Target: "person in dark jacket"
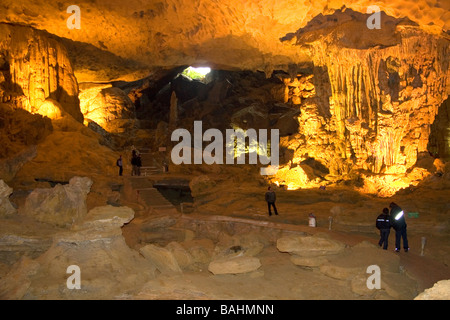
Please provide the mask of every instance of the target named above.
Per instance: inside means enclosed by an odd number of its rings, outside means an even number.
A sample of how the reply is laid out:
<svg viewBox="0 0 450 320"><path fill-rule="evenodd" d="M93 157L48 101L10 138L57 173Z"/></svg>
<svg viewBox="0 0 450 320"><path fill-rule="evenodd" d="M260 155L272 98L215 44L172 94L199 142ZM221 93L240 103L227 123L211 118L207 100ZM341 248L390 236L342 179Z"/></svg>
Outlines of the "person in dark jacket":
<svg viewBox="0 0 450 320"><path fill-rule="evenodd" d="M382 214L381 214L377 217L376 224L376 228L380 230L380 238L379 243L378 243L381 248L382 245L384 250L387 250L388 246L388 240L390 232L391 225L390 221L389 210L388 208L384 208Z"/></svg>
<svg viewBox="0 0 450 320"><path fill-rule="evenodd" d="M401 207L399 207L395 202L391 202L389 207L390 207L391 226L393 227L396 233L395 238L396 238L395 243L395 251L398 252L400 251L401 239L403 239L403 247L406 253L409 251L407 235L407 226L404 213Z"/></svg>
<svg viewBox="0 0 450 320"><path fill-rule="evenodd" d="M138 175L137 174L137 154L136 150L132 150L132 157L130 163L131 161L132 167L132 171L131 175L134 176Z"/></svg>
<svg viewBox="0 0 450 320"><path fill-rule="evenodd" d="M119 176L122 176L123 172L123 162L121 154L118 160L117 158L116 164L119 168Z"/></svg>
<svg viewBox="0 0 450 320"><path fill-rule="evenodd" d="M274 191L270 189L272 188L269 185L268 190L265 195L265 200L268 204L268 208L269 214L270 217L272 215L271 211L271 207L272 205L276 216L278 213L275 204L276 199L276 195Z"/></svg>
<svg viewBox="0 0 450 320"><path fill-rule="evenodd" d="M141 156L142 155L138 154L136 156L136 168L137 168L136 172L137 176L140 176L141 175L141 171L142 163Z"/></svg>

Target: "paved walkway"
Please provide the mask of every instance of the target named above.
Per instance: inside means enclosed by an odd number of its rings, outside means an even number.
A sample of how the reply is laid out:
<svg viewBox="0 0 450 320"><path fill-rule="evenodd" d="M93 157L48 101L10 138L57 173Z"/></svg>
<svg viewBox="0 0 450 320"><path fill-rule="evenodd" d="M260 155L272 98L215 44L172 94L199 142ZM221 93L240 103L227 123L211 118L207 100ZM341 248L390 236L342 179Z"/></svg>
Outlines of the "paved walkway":
<svg viewBox="0 0 450 320"><path fill-rule="evenodd" d="M132 176L128 177L131 186L137 197L138 201L146 207L147 211L156 214L178 214L177 210L174 205L163 196L153 185L153 181L162 174L162 166L160 169L154 165L152 157L150 153L140 153L142 164L140 176Z"/></svg>

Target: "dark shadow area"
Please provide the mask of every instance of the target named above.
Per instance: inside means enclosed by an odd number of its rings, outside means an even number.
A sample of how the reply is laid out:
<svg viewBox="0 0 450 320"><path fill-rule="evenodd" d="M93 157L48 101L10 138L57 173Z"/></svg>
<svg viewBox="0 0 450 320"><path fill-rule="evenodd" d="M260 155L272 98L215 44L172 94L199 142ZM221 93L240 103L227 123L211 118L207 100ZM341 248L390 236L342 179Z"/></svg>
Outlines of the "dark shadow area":
<svg viewBox="0 0 450 320"><path fill-rule="evenodd" d="M297 45L301 45L319 40L325 35L333 35L329 38L337 40L343 46L347 48L362 49L366 49L372 47L383 47L392 46L398 44L401 38L397 36L396 29L398 25L406 25L417 26L417 24L406 17L397 19L388 15L382 11L380 13L381 29L369 29L367 26L367 20L372 14L364 14L345 7L343 9L337 10L332 15L326 15L320 14L312 19L305 27L300 29L294 33L290 33L281 38L280 41L292 41L295 37Z"/></svg>
<svg viewBox="0 0 450 320"><path fill-rule="evenodd" d="M162 195L174 205L177 206L183 203L192 203L194 202L189 185L189 180L175 179L168 180L161 180L153 182L153 187L157 189Z"/></svg>
<svg viewBox="0 0 450 320"><path fill-rule="evenodd" d="M316 172L321 173L318 175L322 176L328 174L329 174L329 169L324 165L320 162L313 158L308 158L300 163L300 165L307 165L313 169L316 174Z"/></svg>
<svg viewBox="0 0 450 320"><path fill-rule="evenodd" d="M434 122L430 127L430 134L428 146L428 150L433 157L448 160L450 159L450 98L446 99L441 106L440 106Z"/></svg>
<svg viewBox="0 0 450 320"><path fill-rule="evenodd" d="M107 50L107 48L101 49L91 44L86 43L65 38L58 38L63 44L66 47L69 58L71 60L74 72L80 71L86 73L92 72L98 75L104 75L105 77L104 81L112 80L134 72L141 72L149 69L148 67L140 63L133 60L123 58L114 54ZM49 34L52 38L57 36ZM100 41L98 46L101 46Z"/></svg>
<svg viewBox="0 0 450 320"><path fill-rule="evenodd" d="M50 187L52 188L56 186L58 184L65 185L69 184L69 181L58 181L45 178L35 178L34 180L37 182L45 182L49 183Z"/></svg>

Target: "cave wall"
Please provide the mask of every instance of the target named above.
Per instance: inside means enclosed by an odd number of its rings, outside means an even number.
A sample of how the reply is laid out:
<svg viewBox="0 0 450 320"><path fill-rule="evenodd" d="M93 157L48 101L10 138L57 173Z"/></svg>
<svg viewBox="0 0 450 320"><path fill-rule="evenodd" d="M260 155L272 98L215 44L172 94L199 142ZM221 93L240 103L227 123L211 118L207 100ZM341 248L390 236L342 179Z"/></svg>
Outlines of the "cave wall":
<svg viewBox="0 0 450 320"><path fill-rule="evenodd" d="M310 99L304 100L300 106L302 114L300 118L299 144L294 147L296 151L294 159L304 160L304 154L320 159L336 174L342 174L351 169L361 169L373 173L404 174L415 164L419 153L426 152L430 134L430 128L440 107L449 94L449 65L448 56L450 52L449 39L445 36L427 33L410 23L386 19L391 24L381 26L386 29L380 33L373 33L365 27L366 16L351 12L352 19L344 19L340 11L336 16L322 21L323 25L319 30L310 27L300 30L287 40L301 47L307 47L314 64L313 79L316 95ZM347 41L356 35L362 40Z"/></svg>
<svg viewBox="0 0 450 320"><path fill-rule="evenodd" d="M379 0L375 3L370 0L327 0L307 1L285 0L189 0L169 0L153 1L129 0L125 2L120 0L79 0L75 3L65 3L61 1L46 1L13 0L0 2L0 22L15 24L30 25L60 37L70 39L83 46L80 51L76 45L69 51L77 56L75 67L79 81L108 81L127 76L128 82L137 71L134 79L143 78L139 70L146 67L151 70L154 66L171 67L178 65L191 65L195 63L209 63L218 68L227 66L239 69L270 71L309 58L297 49L281 44L279 38L304 26L317 15L326 15L345 6L359 12L365 12L369 6L376 4L381 10L394 17L408 17L430 30L450 30L449 7L448 0L419 1L403 0ZM80 29L69 29L66 24L71 14L66 11L71 4L79 6L81 15ZM91 67L93 63L100 64L100 68ZM116 61L121 61L123 65L117 66Z"/></svg>
<svg viewBox="0 0 450 320"><path fill-rule="evenodd" d="M78 84L73 72L72 66L66 49L60 40L43 31L36 30L30 27L1 23L0 28L0 100L5 103L11 103L32 113L38 113L47 116L47 104L43 104L47 100L56 101L57 108L61 108L78 121L82 121L83 117L80 111L78 95Z"/></svg>
<svg viewBox="0 0 450 320"><path fill-rule="evenodd" d="M83 27L79 30L54 29L65 22L65 17L60 15L56 21L44 15L42 21L28 20L43 28L48 27L55 35L30 27L7 23L0 23L0 97L3 102L11 103L32 113L47 115L48 102L80 121L99 112L100 123L149 114L143 107L147 101L142 93L148 91L160 92L159 82L174 70L186 64L210 62L214 66L224 66L226 70L258 70L268 78L274 74L281 82L267 88L267 93L289 108L289 117L298 115L299 129L281 142L288 150L292 167L312 159L329 170L330 175L345 175L356 169L378 174L404 174L415 165L418 154L428 151L431 128L440 107L449 94L449 35L440 27L425 27L414 14L411 19L383 14L381 30L370 30L365 26L369 15L348 9L333 10L320 8L304 17L270 29L267 22L240 30L243 21L231 19L241 11L248 14L248 3L227 15L221 5L187 9L185 3L178 2L170 6L163 3L154 11L136 12L133 6L124 10L120 21L128 30L119 34L116 24L103 29L120 6L106 6L103 14L96 17L85 8L98 12L98 3L83 7ZM162 70L159 77L141 78L132 85L102 80L119 77L142 67L144 73L147 67ZM80 77L105 84L107 93L99 95L96 89L80 93L71 60L76 60ZM245 114L270 114L267 101L263 99L256 104L247 98L228 103L247 108ZM211 112L220 101L215 100L198 112L215 126L224 119ZM22 24L31 11L11 12L11 8L18 8L22 5L18 3L5 11L10 13L7 20ZM187 22L178 28L161 24L149 34L144 31L162 19ZM196 17L203 12L213 13L208 24L196 25L193 20L186 19L189 14ZM99 57L110 54L111 70L95 71L104 67ZM211 25L222 16L226 18L217 33L209 33ZM227 107L222 111L239 120L243 111ZM305 26L296 32L282 35L285 30L293 30L294 26ZM263 116L254 125L265 125L268 119ZM259 3L256 7L270 8L273 3ZM120 124L114 130L126 131L127 127ZM58 12L65 6L59 5L49 11ZM125 61L135 66L128 71ZM293 11L284 11L287 17L294 15ZM116 67L117 61L124 61L123 66ZM71 39L60 39L61 34ZM195 32L189 29L193 23ZM135 37L127 36L132 31ZM100 17L108 17L105 22Z"/></svg>
<svg viewBox="0 0 450 320"><path fill-rule="evenodd" d="M446 99L443 104L439 108L438 113L435 118L435 120L430 129L431 132L428 147L429 152L435 157L438 157L448 161L450 158L450 99Z"/></svg>

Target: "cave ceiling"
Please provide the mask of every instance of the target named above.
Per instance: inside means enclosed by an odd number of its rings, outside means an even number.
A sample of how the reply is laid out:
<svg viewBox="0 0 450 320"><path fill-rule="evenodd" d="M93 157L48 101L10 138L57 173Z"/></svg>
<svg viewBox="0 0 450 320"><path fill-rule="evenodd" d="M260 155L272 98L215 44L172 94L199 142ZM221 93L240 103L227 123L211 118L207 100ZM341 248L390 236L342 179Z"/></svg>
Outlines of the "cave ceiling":
<svg viewBox="0 0 450 320"><path fill-rule="evenodd" d="M450 2L446 0L413 1L407 0L390 1L342 0L242 0L165 0L161 1L135 0L122 1L112 0L79 0L75 3L39 0L33 1L2 0L0 4L0 22L14 24L28 25L63 38L73 61L75 74L79 82L122 80L130 81L142 78L156 68L171 68L183 65L208 65L217 68L231 69L260 70L268 73L277 69L287 70L289 66L313 62L312 54L304 44L334 32L345 44L345 40L368 47L375 45L388 46L396 42L395 26L400 23L414 25L430 33L447 36L450 24ZM361 17L370 5L377 5L391 23L377 32L357 36L362 26L350 24L352 18L364 23L368 15ZM66 22L72 14L66 10L72 3L80 7L80 29L69 29ZM346 11L351 13L331 21L322 17ZM307 29L309 36L297 32L303 28Z"/></svg>

